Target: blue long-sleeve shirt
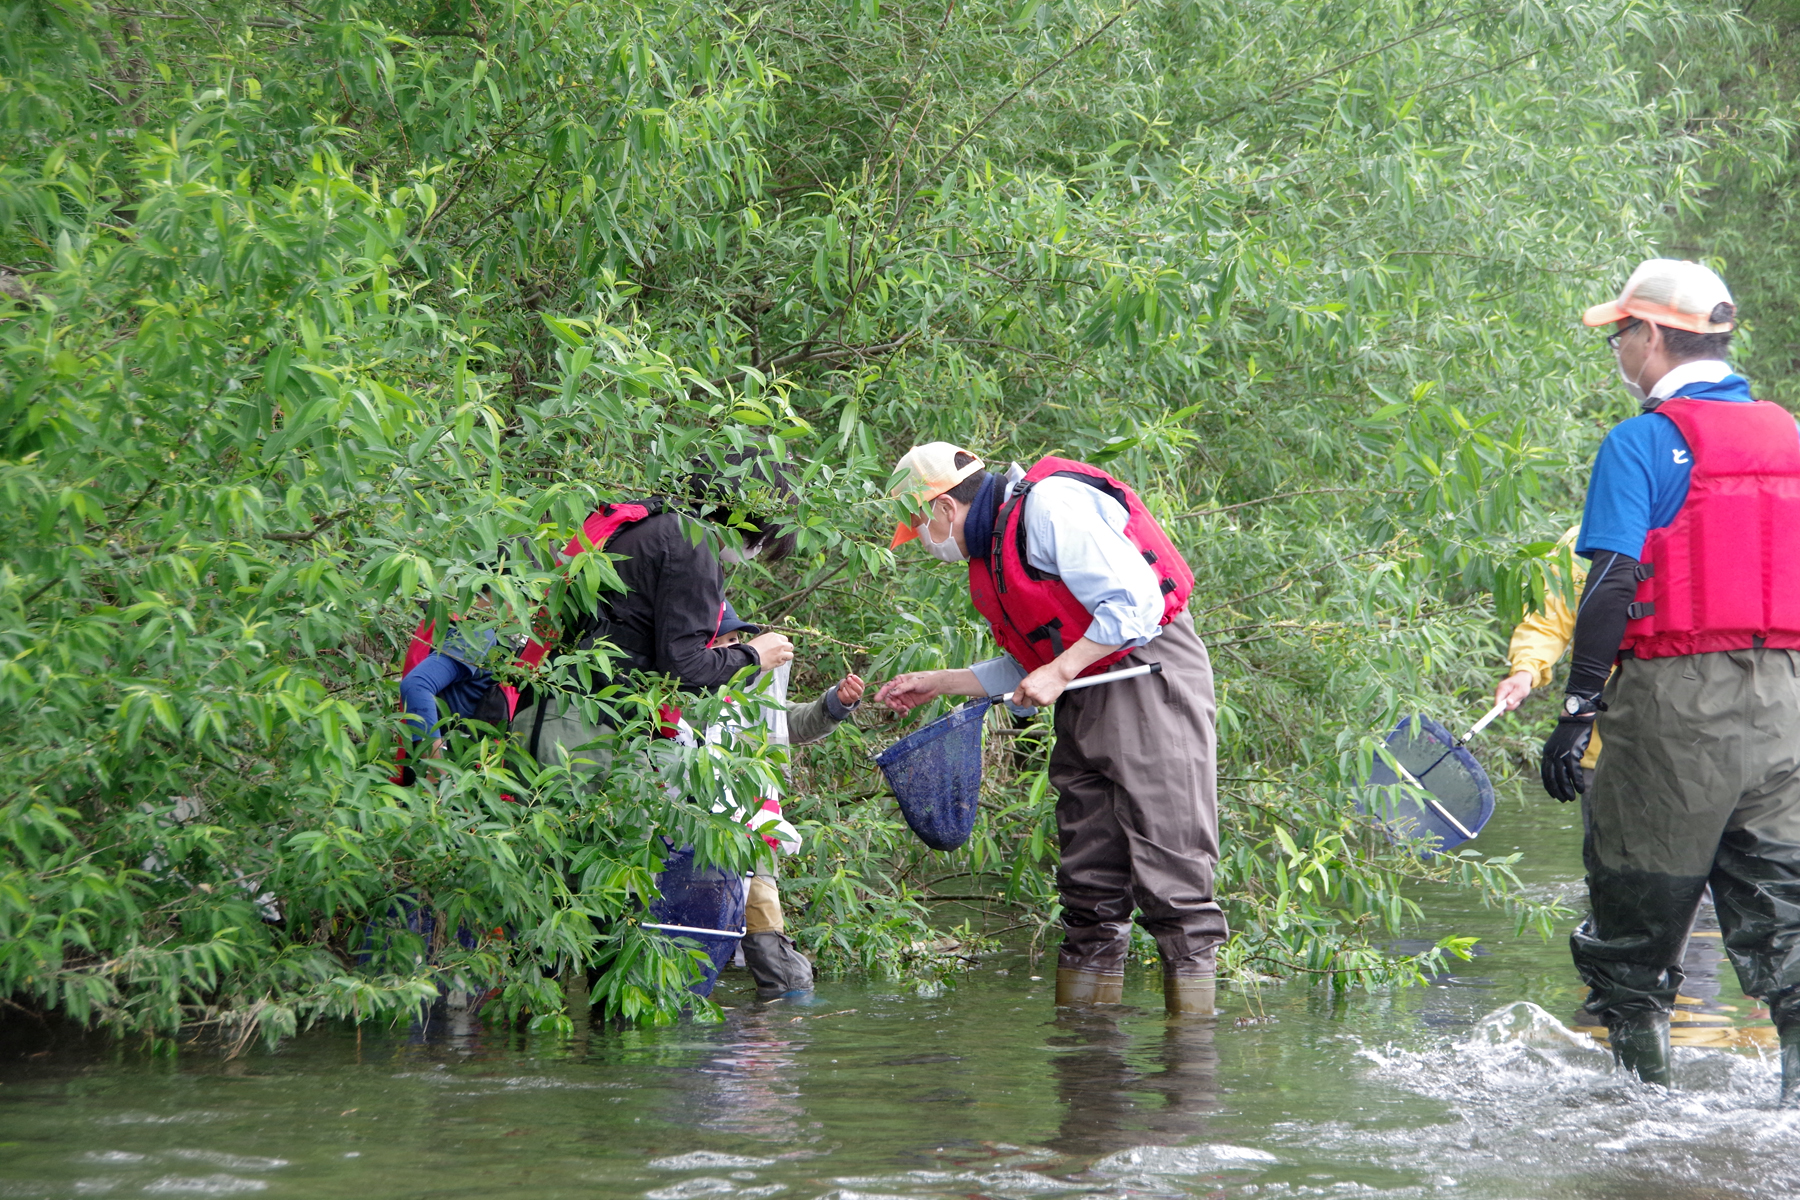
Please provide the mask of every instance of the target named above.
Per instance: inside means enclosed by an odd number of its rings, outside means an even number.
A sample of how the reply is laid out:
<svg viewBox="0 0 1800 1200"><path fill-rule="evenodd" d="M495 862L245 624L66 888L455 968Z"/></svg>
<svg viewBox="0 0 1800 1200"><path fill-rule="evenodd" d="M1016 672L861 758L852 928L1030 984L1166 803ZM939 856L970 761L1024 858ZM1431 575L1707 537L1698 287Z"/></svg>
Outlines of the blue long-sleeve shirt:
<svg viewBox="0 0 1800 1200"><path fill-rule="evenodd" d="M1160 633L1164 602L1157 574L1124 532L1130 516L1125 507L1099 490L1079 481L1052 476L1036 483L1023 504L1028 563L1039 571L1058 576L1093 618L1084 635L1095 643L1133 648L1143 646ZM1028 673L1009 654L969 665L990 696L1011 692ZM1016 465L1007 474L1007 497L1024 475Z"/></svg>
<svg viewBox="0 0 1800 1200"><path fill-rule="evenodd" d="M420 736L438 736L438 700L442 699L450 714L471 717L492 683L492 672L484 667L492 657L499 640L493 630L477 630L470 634L458 626L445 637L439 650L427 656L402 678L400 689L402 702Z"/></svg>

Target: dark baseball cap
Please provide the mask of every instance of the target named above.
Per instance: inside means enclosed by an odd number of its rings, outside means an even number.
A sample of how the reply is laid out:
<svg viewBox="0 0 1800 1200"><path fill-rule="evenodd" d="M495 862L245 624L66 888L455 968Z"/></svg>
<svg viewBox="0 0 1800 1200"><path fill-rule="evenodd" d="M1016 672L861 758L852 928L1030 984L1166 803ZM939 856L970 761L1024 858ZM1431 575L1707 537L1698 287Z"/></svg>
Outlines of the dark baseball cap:
<svg viewBox="0 0 1800 1200"><path fill-rule="evenodd" d="M743 619L727 599L724 603L723 613L716 636L722 636L733 633L746 632L752 637L761 633L760 627Z"/></svg>

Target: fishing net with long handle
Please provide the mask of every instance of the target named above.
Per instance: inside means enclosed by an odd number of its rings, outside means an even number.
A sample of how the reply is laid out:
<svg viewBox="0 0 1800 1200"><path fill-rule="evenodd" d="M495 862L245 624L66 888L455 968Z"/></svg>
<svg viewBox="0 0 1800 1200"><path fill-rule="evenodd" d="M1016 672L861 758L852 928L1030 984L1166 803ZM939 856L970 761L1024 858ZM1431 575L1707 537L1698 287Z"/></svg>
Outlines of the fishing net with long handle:
<svg viewBox="0 0 1800 1200"><path fill-rule="evenodd" d="M875 757L897 799L902 815L913 832L932 850L951 851L963 845L971 835L976 818L982 775L982 734L986 715L992 706L1008 699L1005 695L977 698L902 738ZM1071 691L1161 673L1161 662L1133 666L1075 680L1064 691Z"/></svg>
<svg viewBox="0 0 1800 1200"><path fill-rule="evenodd" d="M1376 819L1395 842L1425 839L1428 854L1454 850L1477 836L1494 812L1495 796L1489 777L1463 743L1491 719L1491 715L1458 740L1442 724L1422 715L1403 718L1384 744L1395 763L1390 764L1385 756L1377 756L1369 778L1357 793L1357 810Z"/></svg>

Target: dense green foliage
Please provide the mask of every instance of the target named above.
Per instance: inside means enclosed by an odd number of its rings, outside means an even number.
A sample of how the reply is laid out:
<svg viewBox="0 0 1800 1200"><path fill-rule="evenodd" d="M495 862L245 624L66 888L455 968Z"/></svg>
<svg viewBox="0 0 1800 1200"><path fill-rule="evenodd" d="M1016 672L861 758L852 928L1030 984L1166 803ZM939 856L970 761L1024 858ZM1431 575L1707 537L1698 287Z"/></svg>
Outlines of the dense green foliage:
<svg viewBox="0 0 1800 1200"><path fill-rule="evenodd" d="M800 555L778 568L735 567L729 583L740 610L790 630L801 650L800 697L852 667L870 675L986 654L956 573L886 549L888 467L910 442L946 437L998 461L1056 451L1102 463L1137 484L1196 566L1195 614L1220 676L1230 970L1377 982L1416 972L1379 949L1411 916L1411 882L1460 881L1544 925L1500 859L1394 851L1353 816L1345 791L1399 711L1473 712L1507 620L1543 591L1548 543L1577 505L1581 462L1625 403L1577 311L1619 281L1672 213L1693 213L1700 169L1754 171L1784 132L1759 110L1734 114L1735 143L1709 139L1689 87L1636 70L1671 32L1717 48L1749 34L1688 4L1216 0L973 4L560 0L171 4L166 12L47 0L8 6L0 51L0 354L6 556L0 577L1 997L128 1030L206 1022L275 1036L316 1015L401 1016L447 980L549 1022L567 1020L556 978L591 970L604 1013L670 1020L692 962L633 923L665 836L742 865L756 846L710 804L779 770L779 751L685 751L644 737L656 688L623 679L611 698L638 740L595 793L480 740L423 787L390 785L396 663L421 604L440 619L492 585L501 631L522 636L541 603L572 612L609 580L599 553L574 574L491 571L501 544L559 545L595 503L678 488L693 459L759 441L804 467ZM932 857L906 836L866 758L898 721L873 714L795 759L796 814L811 841L785 868L797 934L829 962L896 968L926 954L947 895L1041 932L1054 922L1054 833L1040 725L992 739L990 803L968 849ZM402 901L441 914L429 946L391 928ZM546 688L605 668L604 656L564 656Z"/></svg>

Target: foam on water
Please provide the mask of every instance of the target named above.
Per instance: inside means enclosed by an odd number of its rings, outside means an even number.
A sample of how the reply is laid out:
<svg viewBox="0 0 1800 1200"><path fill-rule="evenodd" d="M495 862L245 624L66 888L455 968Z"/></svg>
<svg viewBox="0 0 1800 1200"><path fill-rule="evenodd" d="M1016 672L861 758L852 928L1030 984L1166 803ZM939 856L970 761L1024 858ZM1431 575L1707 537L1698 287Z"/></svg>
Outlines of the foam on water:
<svg viewBox="0 0 1800 1200"><path fill-rule="evenodd" d="M167 1152L169 1157L191 1161L197 1161L228 1170L255 1171L273 1170L288 1165L287 1159L267 1157L241 1156L203 1149L174 1149Z"/></svg>
<svg viewBox="0 0 1800 1200"><path fill-rule="evenodd" d="M1191 1146L1149 1146L1136 1148L1111 1155L1094 1163L1090 1171L1099 1174L1126 1174L1183 1175L1227 1169L1255 1169L1279 1161L1275 1155L1255 1148L1225 1144L1208 1144Z"/></svg>
<svg viewBox="0 0 1800 1200"><path fill-rule="evenodd" d="M756 1168L769 1166L777 1160L772 1158L747 1156L707 1151L695 1151L690 1153L661 1157L650 1161L646 1165L654 1169L675 1171L686 1170L724 1170Z"/></svg>
<svg viewBox="0 0 1800 1200"><path fill-rule="evenodd" d="M203 1177L164 1176L145 1186L141 1191L151 1195L229 1195L265 1190L269 1184L263 1180L241 1178L223 1173L217 1173Z"/></svg>
<svg viewBox="0 0 1800 1200"><path fill-rule="evenodd" d="M994 1197L998 1200L1019 1200L1029 1197L1088 1190L1088 1185L1070 1182L1050 1175L1020 1170L968 1171L943 1171L915 1170L879 1176L839 1177L832 1181L850 1189L905 1188L910 1196L933 1196L937 1195Z"/></svg>
<svg viewBox="0 0 1800 1200"><path fill-rule="evenodd" d="M1788 1197L1800 1190L1800 1114L1774 1109L1780 1073L1772 1061L1722 1050L1676 1048L1675 1091L1646 1086L1614 1066L1610 1053L1534 1004L1519 1002L1487 1014L1461 1042L1427 1050L1363 1049L1374 1080L1446 1104L1446 1120L1424 1127L1367 1129L1340 1122L1289 1122L1273 1131L1281 1142L1419 1177L1452 1179L1464 1195L1574 1196L1608 1190L1620 1194L1727 1197ZM1410 1194L1412 1185L1383 1194Z"/></svg>
<svg viewBox="0 0 1800 1200"><path fill-rule="evenodd" d="M684 1180L678 1183L653 1189L645 1193L647 1200L693 1200L698 1197L717 1195L728 1195L737 1191L737 1185L730 1180L716 1177L701 1176Z"/></svg>

